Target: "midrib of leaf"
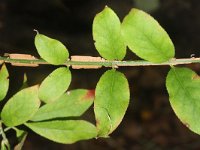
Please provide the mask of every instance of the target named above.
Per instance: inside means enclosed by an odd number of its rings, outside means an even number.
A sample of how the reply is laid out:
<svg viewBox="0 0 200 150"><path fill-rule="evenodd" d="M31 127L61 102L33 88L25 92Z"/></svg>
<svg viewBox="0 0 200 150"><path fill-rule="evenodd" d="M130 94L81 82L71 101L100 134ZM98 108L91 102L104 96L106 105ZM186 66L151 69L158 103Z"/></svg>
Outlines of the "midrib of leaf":
<svg viewBox="0 0 200 150"><path fill-rule="evenodd" d="M110 48L114 50L113 52L112 50L112 54L114 54L114 55L118 60L119 58L117 54L116 55L116 50L114 49L114 45L110 43L112 43L113 42L109 42L110 44L110 46L106 46L109 50ZM108 37L105 36L101 36L106 38ZM111 37L110 35L109 38Z"/></svg>
<svg viewBox="0 0 200 150"><path fill-rule="evenodd" d="M64 108L65 109L66 109L66 105L62 105L62 106L58 108L60 109L55 111L53 110L43 111L42 114L42 116L46 116L47 114L51 113L51 116L53 112L53 115L57 114L56 115L59 113L60 115L62 112L62 115L65 115L67 113L63 113ZM73 113L76 115L77 113L78 112ZM77 103L75 104L80 104L78 103ZM34 115L33 118L34 120ZM59 106L60 106L60 105L59 104ZM73 116L73 115L72 114L72 116ZM54 116L54 117L55 117L56 116ZM45 120L46 120L46 119L45 118Z"/></svg>
<svg viewBox="0 0 200 150"><path fill-rule="evenodd" d="M183 90L185 94L186 96L187 94L187 96L192 98L191 94L190 93L184 86L180 80L178 75L174 69L172 69L175 75L175 77L178 82L180 86Z"/></svg>
<svg viewBox="0 0 200 150"><path fill-rule="evenodd" d="M111 130L112 132L113 126L112 119L111 115L110 115L108 110L107 109L107 108L100 106L98 107L101 108L105 110L107 114L108 119L110 123L109 122L110 128L108 132L109 134ZM111 79L112 77L111 83L110 90L109 90L112 95L114 94L112 94L113 92L113 87L115 83L114 82L115 78L115 74L112 73ZM116 72L115 71L115 73L116 73ZM109 98L109 100L110 100L110 99ZM109 102L109 104L110 104L110 103Z"/></svg>
<svg viewBox="0 0 200 150"><path fill-rule="evenodd" d="M47 130L60 131L58 132L63 131L67 131L68 132L73 130L74 129L68 130L70 129L58 129L53 127L49 128L48 126L48 128L36 126L34 125L30 125L31 126L31 127L36 128L40 130L40 129L44 130L49 129ZM24 124L26 125L29 126L29 125L27 125L27 123Z"/></svg>
<svg viewBox="0 0 200 150"><path fill-rule="evenodd" d="M107 109L107 108L100 106L102 107L98 107L105 110L106 111L107 119L108 117L110 127L108 133L110 133L110 131L111 131L113 127L112 124L112 120L110 115Z"/></svg>
<svg viewBox="0 0 200 150"><path fill-rule="evenodd" d="M148 35L145 34L145 32L144 32L144 25L142 26L142 30L136 26L135 27L139 32L143 33L144 36L151 44L155 48L158 53L160 52L165 59L168 59L163 52L163 51L160 50L160 48L157 47L150 39L148 36ZM127 23L129 26L132 26L132 24L131 23ZM152 34L152 33L151 33ZM160 50L160 51L159 50Z"/></svg>
<svg viewBox="0 0 200 150"><path fill-rule="evenodd" d="M113 88L115 84L115 81L114 83L116 76L116 70L112 75L112 79L111 84L110 93L112 93L112 97L114 97L113 94ZM110 124L111 128L110 126L110 130L109 133L113 128L113 124L111 115L110 115L108 111L108 116L110 120L111 126Z"/></svg>
<svg viewBox="0 0 200 150"><path fill-rule="evenodd" d="M153 45L153 46L159 54L159 51L165 59L168 59L165 55L162 50L159 50L161 49L157 47L156 44L152 41L151 40L148 36L149 35L145 34L144 29L144 24L142 27L143 34L144 32L145 37L149 42L150 40L151 45ZM152 36L154 32L154 30L152 30L153 32L152 31L150 36L152 37ZM141 31L140 28L139 30Z"/></svg>
<svg viewBox="0 0 200 150"><path fill-rule="evenodd" d="M116 49L114 49L114 46L112 42L110 42L111 43L111 47L114 50L113 53L116 58L119 59L119 58L116 52ZM112 39L112 36L110 36L110 35L113 35L113 33L112 32L110 32L110 30L107 31L109 32L109 39ZM106 27L109 27L110 26L106 19ZM103 15L106 17L106 14ZM121 22L120 23L121 24ZM121 26L120 26L121 27ZM111 38L110 38L111 37Z"/></svg>
<svg viewBox="0 0 200 150"><path fill-rule="evenodd" d="M114 50L114 46L112 42L109 43L111 43L111 47L114 51L113 52L116 58L119 59L119 58L115 49ZM112 35L112 31L111 33L109 29L109 36L110 34L109 39L111 36L111 40L113 38ZM110 23L106 22L106 26L109 26L109 24ZM116 38L114 38L114 41L116 41Z"/></svg>
<svg viewBox="0 0 200 150"><path fill-rule="evenodd" d="M178 76L178 75L174 69L173 70L173 71L175 75L175 77L178 82L180 86L183 90L186 96L192 99L193 99L190 93L184 86L180 80ZM196 107L193 107L192 112L193 116L195 116L194 113L195 115L195 111ZM195 105L198 106L196 103L196 101L194 101ZM194 119L196 123L198 121ZM185 120L181 120L183 121ZM184 123L186 122L182 122Z"/></svg>
<svg viewBox="0 0 200 150"><path fill-rule="evenodd" d="M115 76L116 70L114 74L112 72L112 79L111 84L110 93L113 93L113 88L115 84L114 80L115 82Z"/></svg>

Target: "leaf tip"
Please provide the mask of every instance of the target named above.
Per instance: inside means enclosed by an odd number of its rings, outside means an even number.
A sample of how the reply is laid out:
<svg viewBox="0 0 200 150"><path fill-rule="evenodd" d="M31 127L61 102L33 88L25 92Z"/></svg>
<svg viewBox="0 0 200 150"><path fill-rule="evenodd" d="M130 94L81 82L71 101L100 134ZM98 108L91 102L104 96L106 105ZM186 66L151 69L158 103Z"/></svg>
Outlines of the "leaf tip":
<svg viewBox="0 0 200 150"><path fill-rule="evenodd" d="M115 12L107 5L105 5L104 10L103 8L102 12L108 12L112 11Z"/></svg>
<svg viewBox="0 0 200 150"><path fill-rule="evenodd" d="M105 5L104 9L112 9L107 5Z"/></svg>
<svg viewBox="0 0 200 150"><path fill-rule="evenodd" d="M5 69L6 68L6 64L5 63L2 65L2 69Z"/></svg>
<svg viewBox="0 0 200 150"><path fill-rule="evenodd" d="M136 8L132 8L129 13L130 13L143 12L143 11Z"/></svg>

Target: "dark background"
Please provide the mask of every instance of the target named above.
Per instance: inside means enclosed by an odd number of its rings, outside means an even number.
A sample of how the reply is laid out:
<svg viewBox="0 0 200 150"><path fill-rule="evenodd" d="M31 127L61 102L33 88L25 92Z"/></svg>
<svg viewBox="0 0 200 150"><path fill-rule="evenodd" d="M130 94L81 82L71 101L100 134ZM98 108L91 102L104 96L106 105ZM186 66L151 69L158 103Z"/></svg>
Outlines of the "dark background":
<svg viewBox="0 0 200 150"><path fill-rule="evenodd" d="M84 55L99 56L94 47L92 36L92 22L95 15L99 12L107 5L113 9L122 20L132 7L136 7L148 11L166 30L169 34L176 48L176 58L188 58L195 53L195 57L199 57L200 41L200 0L117 0L23 0L0 0L0 53L1 57L5 53L24 53L31 54L38 57L34 44L34 39L35 33L32 29L37 29L41 33L61 41L67 46L71 55ZM129 81L131 93L131 98L129 107L124 119L121 124L109 139L95 139L86 141L82 141L71 145L64 145L55 143L47 140L32 132L29 134L24 146L24 150L66 150L86 150L90 149L100 150L104 149L135 150L181 150L188 149L195 150L200 149L200 137L187 129L176 117L169 103L168 95L165 86L165 80L169 67L164 66L160 67L129 67L119 68L127 77ZM19 90L22 83L24 72L28 77L28 83L30 86L41 82L55 67L49 66L41 66L36 68L18 67L13 67L8 65L10 76L10 88L7 99ZM70 89L83 88L94 89L102 73L107 69L103 68L98 70L72 70L73 78ZM187 66L198 72L200 71L200 65L196 64ZM139 59L133 54L128 51L126 59ZM88 112L86 117L94 117L92 113ZM13 139L13 132L8 135ZM14 140L10 143L15 144Z"/></svg>

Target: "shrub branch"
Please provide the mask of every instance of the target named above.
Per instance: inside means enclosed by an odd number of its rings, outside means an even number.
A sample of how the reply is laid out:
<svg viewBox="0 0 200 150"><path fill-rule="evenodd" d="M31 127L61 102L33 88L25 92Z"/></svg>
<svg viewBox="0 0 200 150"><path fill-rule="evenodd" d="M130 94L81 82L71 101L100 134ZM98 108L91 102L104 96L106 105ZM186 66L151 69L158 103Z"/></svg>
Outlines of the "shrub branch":
<svg viewBox="0 0 200 150"><path fill-rule="evenodd" d="M69 60L67 61L63 64L62 65L68 66L72 66L74 65L79 66L83 66L82 68L87 65L87 66L91 66L91 70L93 65L95 69L96 66L103 67L101 66L108 67L124 67L131 66L129 67L142 66L163 66L167 65L172 66L186 64L196 63L200 63L200 58L186 58L176 59L174 58L164 63L153 63L148 61L142 60L138 60L128 61L130 60L124 61L111 61L107 60L97 61L93 60L75 61ZM5 63L7 63L16 64L14 63L21 64L21 66L33 67L32 66L33 64L42 65L52 65L42 59L35 59L37 58L29 59L15 59L7 57L1 57L0 55L0 64Z"/></svg>

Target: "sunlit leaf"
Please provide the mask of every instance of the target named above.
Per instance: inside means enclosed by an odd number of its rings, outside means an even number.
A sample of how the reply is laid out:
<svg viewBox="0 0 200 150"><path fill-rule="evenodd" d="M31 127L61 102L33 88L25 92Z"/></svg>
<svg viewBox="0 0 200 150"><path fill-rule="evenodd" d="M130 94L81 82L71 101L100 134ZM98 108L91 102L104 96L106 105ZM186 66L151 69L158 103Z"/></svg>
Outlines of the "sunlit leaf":
<svg viewBox="0 0 200 150"><path fill-rule="evenodd" d="M27 126L35 132L40 135L48 139L56 142L65 144L69 144L82 140L90 139L96 137L96 127L90 123L86 121L78 120L68 120L66 121L48 121L44 122L28 123L24 124Z"/></svg>
<svg viewBox="0 0 200 150"><path fill-rule="evenodd" d="M125 57L126 51L126 46L123 41L123 39L121 35L121 25L120 21L118 17L113 10L108 7L105 7L105 9L103 11L96 15L95 19L94 17L93 28L93 38L95 42L95 46L100 55L104 58L110 60L121 60Z"/></svg>
<svg viewBox="0 0 200 150"><path fill-rule="evenodd" d="M9 77L8 79L9 75L9 74L7 70L6 65L3 65L0 71L0 101L4 99L7 93L9 86Z"/></svg>
<svg viewBox="0 0 200 150"><path fill-rule="evenodd" d="M96 87L94 104L94 108L98 132L98 136L103 136L103 137L107 136L115 130L122 120L127 109L129 103L130 95L128 82L125 76L121 73L115 70L110 70L103 74L98 83Z"/></svg>
<svg viewBox="0 0 200 150"><path fill-rule="evenodd" d="M38 52L41 57L42 58L48 62L55 65L58 65L62 64L68 60L69 54L67 49L60 41L53 39L41 34L37 33L37 35L35 37L35 45Z"/></svg>
<svg viewBox="0 0 200 150"><path fill-rule="evenodd" d="M38 98L38 86L32 86L34 87L27 88L22 90L17 93L10 99L8 101L3 108L1 115L2 120L5 125L8 126L16 126L24 123L34 116L33 115L37 112L37 111L40 105L40 101Z"/></svg>
<svg viewBox="0 0 200 150"><path fill-rule="evenodd" d="M173 67L169 72L167 76L166 85L169 94L170 100L171 105L174 111L177 116L189 129L198 134L200 134L200 123L199 119L200 113L200 78L196 73L191 70L187 68L183 68Z"/></svg>
<svg viewBox="0 0 200 150"><path fill-rule="evenodd" d="M137 9L132 9L128 15L127 15L123 21L122 26L122 31L124 39L126 43L131 50L133 52L140 57L151 62L154 62L159 63L167 61L172 58L174 57L174 46L170 38L166 32L153 17L142 11Z"/></svg>
<svg viewBox="0 0 200 150"><path fill-rule="evenodd" d="M55 101L58 98L67 90L70 84L71 80L71 74L70 70L66 67L61 67L55 70L46 78L45 79L41 84L39 88L39 97L43 102L47 103Z"/></svg>
<svg viewBox="0 0 200 150"><path fill-rule="evenodd" d="M77 90L73 90L66 93L62 95L59 99L52 103L47 104L40 108L33 118L30 120L34 121L38 121L56 118L63 117L71 117L80 116L93 104L94 96L94 91L92 90L87 90L79 89Z"/></svg>

